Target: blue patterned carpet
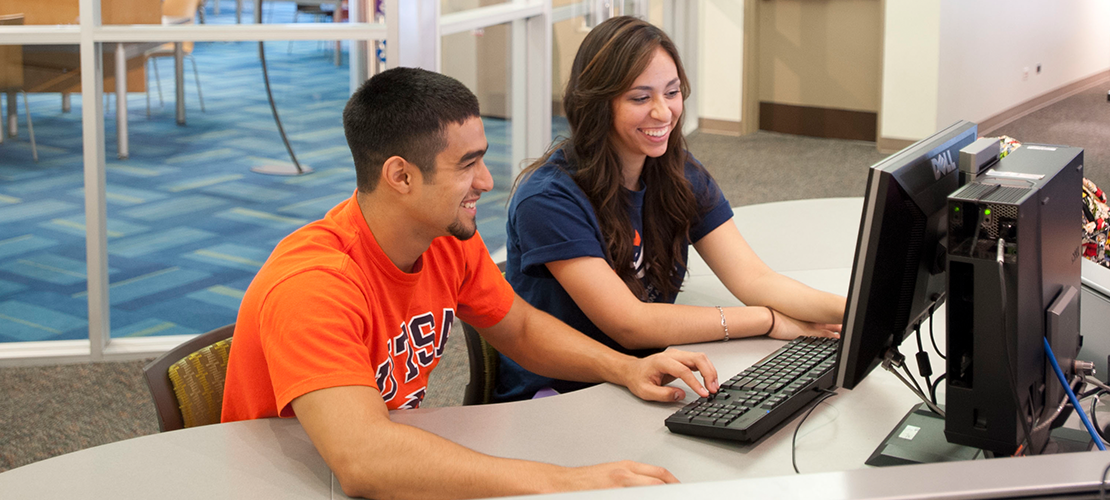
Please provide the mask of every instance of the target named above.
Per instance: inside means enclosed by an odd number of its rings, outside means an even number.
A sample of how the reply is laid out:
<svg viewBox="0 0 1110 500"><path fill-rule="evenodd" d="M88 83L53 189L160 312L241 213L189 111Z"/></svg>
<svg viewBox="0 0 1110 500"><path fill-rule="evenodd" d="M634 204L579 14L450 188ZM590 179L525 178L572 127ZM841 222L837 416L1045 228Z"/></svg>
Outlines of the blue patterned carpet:
<svg viewBox="0 0 1110 500"><path fill-rule="evenodd" d="M347 65L334 66L332 44L306 41L266 43L271 82L287 134L300 161L316 171L299 177L266 176L249 172L253 166L290 163L273 121L262 82L256 43L197 43L195 51L207 113L200 111L190 65L186 61L187 126L176 126L173 114L172 58L159 61L166 107L159 107L153 71L148 73L153 109L148 118L143 93L129 95L130 160L117 160L114 101L106 112L108 239L112 338L199 333L233 322L243 292L276 243L297 227L321 217L332 206L351 195L355 185L353 165L342 131L341 114L349 90ZM73 112L62 113L58 94L34 94L30 97L40 161L33 164L20 97L20 135L0 143L0 342L81 339L88 337L80 95L73 96ZM478 225L491 251L504 245L505 203L509 186L509 124L505 120L485 118L490 149L486 159L495 179L495 191L482 196ZM267 3L275 7L274 22L288 22L293 4ZM234 23L234 9L224 9L218 19L208 11L208 23ZM566 122L556 122L556 133L566 135Z"/></svg>

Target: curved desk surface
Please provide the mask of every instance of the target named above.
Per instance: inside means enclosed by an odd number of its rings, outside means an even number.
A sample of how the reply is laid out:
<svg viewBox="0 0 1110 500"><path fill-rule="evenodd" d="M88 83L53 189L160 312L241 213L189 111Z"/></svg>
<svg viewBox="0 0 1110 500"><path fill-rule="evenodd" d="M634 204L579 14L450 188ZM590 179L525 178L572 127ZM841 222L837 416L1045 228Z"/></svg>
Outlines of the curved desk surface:
<svg viewBox="0 0 1110 500"><path fill-rule="evenodd" d="M797 465L806 475L794 477L791 462L791 439L797 420L749 445L671 434L664 425L664 419L685 403L647 403L611 383L545 399L484 406L436 408L392 412L393 419L437 434L478 451L494 455L574 466L629 459L666 467L685 484L658 488L586 492L592 497L657 498L747 492L760 496L812 496L826 498L953 495L954 490L972 488L981 493L1041 491L1048 480L1076 485L1094 485L1110 457L1093 453L875 469L861 468L869 455L918 400L891 375L876 371L852 391L843 390L816 409L798 436ZM109 444L49 459L0 474L0 498L86 497L91 498L346 498L297 421L271 419L186 429ZM735 221L758 254L774 269L817 288L844 294L847 290L862 204L861 198L782 202L737 208ZM724 380L783 345L781 341L762 338L684 346L708 354ZM689 278L679 302L711 306L737 303L693 252ZM943 341L943 326L938 323L938 341Z"/></svg>

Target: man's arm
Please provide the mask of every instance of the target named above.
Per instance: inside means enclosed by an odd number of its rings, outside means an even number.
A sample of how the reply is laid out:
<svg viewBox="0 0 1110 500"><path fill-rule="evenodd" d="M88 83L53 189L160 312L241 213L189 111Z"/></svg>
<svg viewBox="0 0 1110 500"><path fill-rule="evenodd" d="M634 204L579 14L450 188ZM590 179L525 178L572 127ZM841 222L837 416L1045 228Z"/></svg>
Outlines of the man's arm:
<svg viewBox="0 0 1110 500"><path fill-rule="evenodd" d="M710 391L716 392L718 386L716 370L704 354L687 352L673 349L641 359L619 353L573 329L550 315L535 308L516 295L513 304L508 314L497 325L479 330L483 337L498 350L527 369L541 375L554 378L586 382L612 382L626 387L637 396L645 400L664 401L680 400L686 396L682 389L664 385L677 378L681 379L700 396L707 396L709 392L696 378L692 371L699 371Z"/></svg>
<svg viewBox="0 0 1110 500"><path fill-rule="evenodd" d="M426 498L468 498L671 483L678 482L667 470L658 467L627 461L574 468L494 457L476 452L419 429L390 421L387 408L378 391L367 386L343 386L314 391L294 399L292 405L299 421L348 496L379 499Z"/></svg>

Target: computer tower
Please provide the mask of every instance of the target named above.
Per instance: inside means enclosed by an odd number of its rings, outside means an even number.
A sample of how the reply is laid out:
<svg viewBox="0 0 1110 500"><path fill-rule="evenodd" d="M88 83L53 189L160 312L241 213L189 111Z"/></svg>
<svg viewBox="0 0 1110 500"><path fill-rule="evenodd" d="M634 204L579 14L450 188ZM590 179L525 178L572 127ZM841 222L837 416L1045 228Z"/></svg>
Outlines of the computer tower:
<svg viewBox="0 0 1110 500"><path fill-rule="evenodd" d="M1026 430L1019 418L1025 417L1030 429L1042 413L1051 413L1065 393L1046 360L1042 339L1047 336L1067 376L1072 376L1072 362L1079 349L1078 319L1081 260L1083 152L1081 148L1027 144L999 161L994 168L948 196L947 295L947 379L945 433L948 442L981 448L1000 454L1012 454L1025 439ZM1048 439L1048 428L1033 433L1028 445L1033 453L1040 452Z"/></svg>

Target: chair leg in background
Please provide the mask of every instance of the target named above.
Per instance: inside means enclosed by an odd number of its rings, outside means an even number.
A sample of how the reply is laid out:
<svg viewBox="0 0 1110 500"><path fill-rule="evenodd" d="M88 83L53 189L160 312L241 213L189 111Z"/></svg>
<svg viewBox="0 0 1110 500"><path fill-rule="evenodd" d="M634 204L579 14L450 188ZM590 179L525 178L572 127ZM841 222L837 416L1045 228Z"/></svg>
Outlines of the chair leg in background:
<svg viewBox="0 0 1110 500"><path fill-rule="evenodd" d="M192 63L196 85L197 86L198 98L202 112L206 112L205 109L201 87L199 79L199 75L196 64L195 59L192 55L189 55L188 58Z"/></svg>
<svg viewBox="0 0 1110 500"><path fill-rule="evenodd" d="M7 94L8 113L7 117L9 130L8 131L8 137L16 137L17 133L17 104L16 93L10 90Z"/></svg>
<svg viewBox="0 0 1110 500"><path fill-rule="evenodd" d="M151 116L150 102L150 98L149 77L147 77L147 81L145 83L146 110L146 114L148 118ZM149 67L150 63L153 59L148 57L146 72L149 73Z"/></svg>
<svg viewBox="0 0 1110 500"><path fill-rule="evenodd" d="M65 91L62 95L62 113L71 113L71 94Z"/></svg>
<svg viewBox="0 0 1110 500"><path fill-rule="evenodd" d="M33 125L31 113L29 106L29 100L27 96L27 92L23 92L24 101L26 116L28 124L28 128L32 150L32 154L34 162L38 163L38 157L37 150L33 128Z"/></svg>
<svg viewBox="0 0 1110 500"><path fill-rule="evenodd" d="M158 90L159 99L160 107L164 107L164 103L163 99L162 88L160 82L160 77L158 69L157 59L152 60L152 64L154 68L154 72L156 77L156 83Z"/></svg>
<svg viewBox="0 0 1110 500"><path fill-rule="evenodd" d="M295 10L293 16L292 23L296 23L298 17L300 13L299 10L295 6ZM292 52L294 41L290 40L287 47L287 54L291 54ZM272 8L271 10L271 17L272 15Z"/></svg>

